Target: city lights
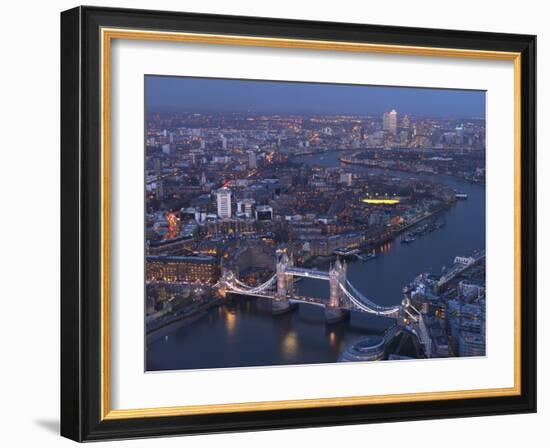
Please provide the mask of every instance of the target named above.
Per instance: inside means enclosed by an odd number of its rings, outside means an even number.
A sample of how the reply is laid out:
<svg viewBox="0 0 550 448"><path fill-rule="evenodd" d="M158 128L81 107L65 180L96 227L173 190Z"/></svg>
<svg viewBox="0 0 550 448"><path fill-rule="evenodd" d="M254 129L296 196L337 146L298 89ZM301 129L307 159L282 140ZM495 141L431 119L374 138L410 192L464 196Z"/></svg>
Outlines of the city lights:
<svg viewBox="0 0 550 448"><path fill-rule="evenodd" d="M231 367L300 363L372 361L483 355L485 351L485 119L459 116L444 110L432 116L417 114L413 105L389 104L380 93L381 109L370 111L301 113L292 101L282 111L251 111L247 108L219 108L221 83L217 89L201 90L201 111L192 111L192 99L183 110L148 111L146 116L145 201L145 267L147 362L152 370ZM288 83L267 82L271 89L281 89L281 102L290 97L284 91ZM201 82L183 77L180 82L194 88ZM482 102L483 94L470 91L471 101ZM267 96L263 102L267 110L275 99ZM317 92L338 87L318 85ZM425 90L418 89L418 102Z"/></svg>

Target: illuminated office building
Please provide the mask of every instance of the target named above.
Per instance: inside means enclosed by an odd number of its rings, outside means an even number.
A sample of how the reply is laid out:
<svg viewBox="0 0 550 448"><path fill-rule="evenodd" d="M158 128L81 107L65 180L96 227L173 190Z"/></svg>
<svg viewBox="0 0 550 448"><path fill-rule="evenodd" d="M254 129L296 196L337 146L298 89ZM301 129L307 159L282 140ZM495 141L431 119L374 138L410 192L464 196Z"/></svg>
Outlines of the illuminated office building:
<svg viewBox="0 0 550 448"><path fill-rule="evenodd" d="M394 134L396 134L397 130L397 113L393 108L393 110L389 112L385 112L383 115L383 130L388 131Z"/></svg>
<svg viewBox="0 0 550 448"><path fill-rule="evenodd" d="M217 210L217 214L219 218L231 218L232 215L231 204L232 193L230 189L226 188L222 188L217 190L216 194Z"/></svg>

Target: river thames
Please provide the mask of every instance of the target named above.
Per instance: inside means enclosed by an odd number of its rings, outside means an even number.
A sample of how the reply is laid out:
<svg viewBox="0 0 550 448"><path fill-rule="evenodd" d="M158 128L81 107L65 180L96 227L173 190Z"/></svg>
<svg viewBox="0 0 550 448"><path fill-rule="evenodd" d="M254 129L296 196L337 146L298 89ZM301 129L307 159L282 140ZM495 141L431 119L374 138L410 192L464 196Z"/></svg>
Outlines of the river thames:
<svg viewBox="0 0 550 448"><path fill-rule="evenodd" d="M335 362L346 347L366 335L379 333L393 322L389 319L377 318L353 312L350 320L334 325L326 326L323 309L308 305L300 305L298 310L279 316L272 316L266 303L256 299L237 298L210 310L201 318L190 324L176 329L147 344L147 370L195 369L250 366L324 363ZM384 306L398 304L402 298L402 288L422 272L440 273L444 266L451 266L456 255L469 255L474 251L485 248L485 186L465 182L453 177L442 175L430 175L348 166L349 171L377 173L393 177L421 178L444 184L469 196L467 200L457 202L449 209L439 214L437 218L445 222L445 226L418 238L411 244L400 244L400 237L375 250L378 257L368 261L355 261L348 263L348 278L354 286L373 301ZM305 279L295 284L299 294L320 297L328 297L327 282ZM332 152L319 155L304 156L294 159L312 165L337 166L340 153Z"/></svg>

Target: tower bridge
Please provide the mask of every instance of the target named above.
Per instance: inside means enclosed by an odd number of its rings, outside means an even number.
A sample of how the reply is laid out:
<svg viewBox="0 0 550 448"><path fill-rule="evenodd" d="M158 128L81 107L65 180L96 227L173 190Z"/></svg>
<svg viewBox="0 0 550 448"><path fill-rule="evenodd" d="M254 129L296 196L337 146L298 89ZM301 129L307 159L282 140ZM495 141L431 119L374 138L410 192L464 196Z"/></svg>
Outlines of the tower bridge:
<svg viewBox="0 0 550 448"><path fill-rule="evenodd" d="M218 284L219 289L224 289L226 293L233 293L241 295L266 298L271 300L273 313L278 314L289 311L299 303L304 303L325 308L325 320L329 323L338 321L348 317L350 311L354 311L397 319L396 323L384 334L384 339L390 339L406 327L416 336L423 347L427 357L431 357L431 339L429 335L421 313L411 303L409 299L404 299L400 304L388 307L379 305L367 297L354 286L347 278L347 270L346 265L338 260L326 271L322 271L294 266L293 260L286 253L277 258L275 274L262 284L251 286L241 281L235 273L225 269ZM310 278L329 282L329 300L314 297L295 295L293 286L295 277Z"/></svg>
<svg viewBox="0 0 550 448"><path fill-rule="evenodd" d="M386 343L402 331L406 330L417 338L424 350L426 357L432 357L432 340L423 318L423 314L413 306L408 298L403 299L399 305L389 306L383 306L376 303L355 287L347 278L347 270L346 265L338 260L330 266L329 271L323 271L294 266L293 259L288 257L286 253L277 258L275 273L265 282L255 286L249 285L241 281L235 273L229 270L224 270L217 286L227 293L233 293L241 295L266 298L272 300L272 309L274 314L280 314L291 310L298 304L303 303L323 307L325 311L325 318L328 323L339 321L349 316L350 311L354 311L396 319L395 324L389 328L384 335ZM328 282L329 290L329 299L297 295L294 291L294 277L310 278ZM456 266L445 275L440 281L441 286L446 283L469 267L485 257L485 252L481 251L468 258L456 260Z"/></svg>
<svg viewBox="0 0 550 448"><path fill-rule="evenodd" d="M290 309L294 303L306 303L324 307L327 321L331 322L346 318L351 310L393 318L398 318L404 315L403 304L387 307L379 305L368 298L350 283L347 279L347 272L346 265L337 260L328 271L322 271L294 266L292 259L285 253L277 259L275 274L264 283L254 286L248 285L238 279L234 272L225 270L219 284L228 292L244 295L268 298L273 300L273 309L276 314ZM294 294L293 282L295 277L310 278L329 282L329 300L313 297L305 297Z"/></svg>

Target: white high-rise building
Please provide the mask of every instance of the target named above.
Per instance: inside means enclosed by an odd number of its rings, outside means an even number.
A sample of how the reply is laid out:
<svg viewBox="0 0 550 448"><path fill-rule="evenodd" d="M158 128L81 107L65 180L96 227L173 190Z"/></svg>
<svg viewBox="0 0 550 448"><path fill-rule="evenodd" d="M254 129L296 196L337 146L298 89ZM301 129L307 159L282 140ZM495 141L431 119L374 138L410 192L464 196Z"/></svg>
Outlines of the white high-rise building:
<svg viewBox="0 0 550 448"><path fill-rule="evenodd" d="M385 112L383 115L383 130L388 131L394 134L396 134L397 130L397 113L395 109L393 109L393 110L389 112Z"/></svg>
<svg viewBox="0 0 550 448"><path fill-rule="evenodd" d="M217 213L219 218L231 218L232 214L231 205L231 201L232 193L230 189L223 187L225 188L218 189L216 193L217 205Z"/></svg>

